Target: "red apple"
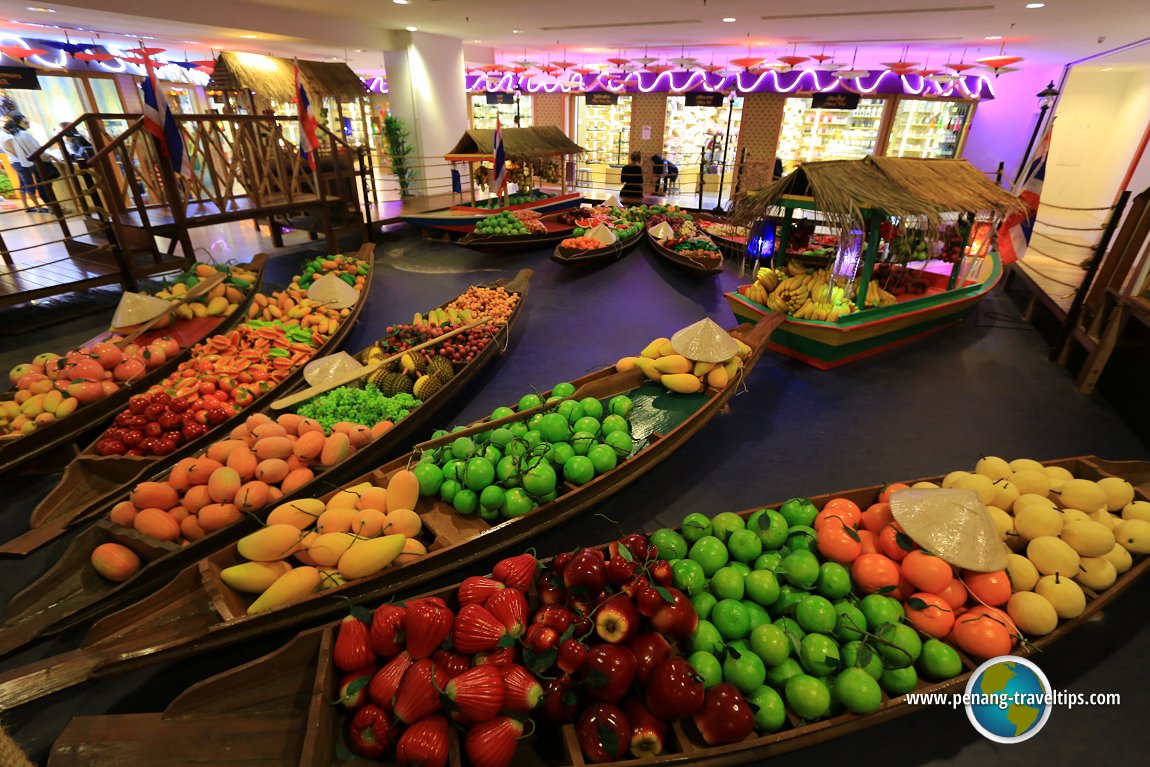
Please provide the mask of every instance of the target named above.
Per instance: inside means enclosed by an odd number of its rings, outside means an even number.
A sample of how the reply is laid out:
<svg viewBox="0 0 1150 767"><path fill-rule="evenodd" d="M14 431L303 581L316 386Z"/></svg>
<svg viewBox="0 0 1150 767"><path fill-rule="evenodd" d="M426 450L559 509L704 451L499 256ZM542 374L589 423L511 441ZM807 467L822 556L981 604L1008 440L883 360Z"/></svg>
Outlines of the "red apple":
<svg viewBox="0 0 1150 767"><path fill-rule="evenodd" d="M629 597L622 594L617 594L610 597L600 606L595 614L595 625L596 633L603 641L613 644L620 644L626 642L637 633L640 619L637 609Z"/></svg>
<svg viewBox="0 0 1150 767"><path fill-rule="evenodd" d="M686 596L679 590L672 588L666 590L671 594L673 601L662 606L651 619L652 626L658 631L670 637L683 638L688 637L696 628L698 621L698 615Z"/></svg>
<svg viewBox="0 0 1150 767"><path fill-rule="evenodd" d="M628 648L634 653L637 663L637 677L640 683L645 685L656 667L665 661L670 657L671 648L666 638L658 632L646 632L635 635L628 643Z"/></svg>
<svg viewBox="0 0 1150 767"><path fill-rule="evenodd" d="M658 585L664 587L670 586L672 582L672 570L669 562L665 560L658 560L651 565L649 569L649 573L652 580Z"/></svg>
<svg viewBox="0 0 1150 767"><path fill-rule="evenodd" d="M606 584L606 575L603 561L592 554L579 554L572 558L564 570L563 575L564 586L569 590L591 599L595 597L602 592Z"/></svg>
<svg viewBox="0 0 1150 767"><path fill-rule="evenodd" d="M596 703L587 708L580 717L576 725L576 732L583 755L591 762L606 762L618 760L626 754L630 743L631 729L627 718L619 708L608 703Z"/></svg>
<svg viewBox="0 0 1150 767"><path fill-rule="evenodd" d="M559 645L557 664L561 671L570 674L576 673L584 666L589 648L576 638L568 638Z"/></svg>
<svg viewBox="0 0 1150 767"><path fill-rule="evenodd" d="M645 579L641 579L635 586L633 597L640 615L650 618L654 616L666 603L662 596L655 587Z"/></svg>
<svg viewBox="0 0 1150 767"><path fill-rule="evenodd" d="M634 561L628 561L621 555L617 554L607 561L605 569L606 574L609 581L614 584L622 584L628 581L634 574L637 568L637 563Z"/></svg>
<svg viewBox="0 0 1150 767"><path fill-rule="evenodd" d="M554 724L559 724L569 721L578 710L580 701L579 690L569 675L564 674L553 679L547 680L544 686L544 692L538 710L544 719Z"/></svg>
<svg viewBox="0 0 1150 767"><path fill-rule="evenodd" d="M552 628L561 634L575 621L576 617L572 611L560 605L551 604L543 606L536 611L532 619L532 624L540 624Z"/></svg>
<svg viewBox="0 0 1150 767"><path fill-rule="evenodd" d="M620 700L629 690L637 672L637 661L632 651L621 645L605 644L591 647L583 667L583 674L589 696L597 700L611 702Z"/></svg>
<svg viewBox="0 0 1150 767"><path fill-rule="evenodd" d="M538 590L539 602L544 605L550 605L552 604L561 605L565 603L567 594L563 587L561 578L557 573L549 572L544 575L539 581L537 585Z"/></svg>
<svg viewBox="0 0 1150 767"><path fill-rule="evenodd" d="M685 659L676 657L668 659L656 667L649 677L646 684L646 703L654 715L662 721L670 722L692 715L703 705L705 692L702 679Z"/></svg>
<svg viewBox="0 0 1150 767"><path fill-rule="evenodd" d="M536 653L542 653L557 647L559 643L560 633L551 627L536 623L529 627L524 637L524 642L526 646Z"/></svg>
<svg viewBox="0 0 1150 767"><path fill-rule="evenodd" d="M740 742L751 734L754 724L754 715L749 705L732 683L724 682L715 685L706 691L703 705L692 718L708 746L716 746Z"/></svg>
<svg viewBox="0 0 1150 767"><path fill-rule="evenodd" d="M629 749L631 755L637 757L656 756L662 753L666 736L668 729L667 724L657 719L641 701L633 698L629 698L623 702L621 709L627 719L630 726Z"/></svg>

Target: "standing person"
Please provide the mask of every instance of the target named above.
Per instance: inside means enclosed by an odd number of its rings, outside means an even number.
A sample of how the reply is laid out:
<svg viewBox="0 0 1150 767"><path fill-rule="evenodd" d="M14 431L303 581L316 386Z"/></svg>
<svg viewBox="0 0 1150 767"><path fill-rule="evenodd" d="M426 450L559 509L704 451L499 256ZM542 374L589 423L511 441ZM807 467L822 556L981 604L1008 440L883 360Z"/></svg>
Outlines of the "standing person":
<svg viewBox="0 0 1150 767"><path fill-rule="evenodd" d="M623 185L620 191L620 196L627 197L642 197L644 193L644 179L641 152L633 151L630 156L630 163L621 169L621 179Z"/></svg>
<svg viewBox="0 0 1150 767"><path fill-rule="evenodd" d="M664 193L669 193L669 190L677 184L679 173L679 168L668 159L664 159L664 175L663 179L664 189Z"/></svg>
<svg viewBox="0 0 1150 767"><path fill-rule="evenodd" d="M18 113L10 116L4 125L4 130L12 137L6 146L20 179L22 191L26 193L35 206L37 195L42 200L45 207L29 208L33 212L51 212L47 205L56 201L55 196L51 189L51 182L42 178L34 163L28 157L39 149L39 144L27 130L29 123L26 117Z"/></svg>
<svg viewBox="0 0 1150 767"><path fill-rule="evenodd" d="M661 193L663 185L663 177L665 170L665 159L658 154L654 154L651 159L653 176L654 176L654 191L657 195Z"/></svg>
<svg viewBox="0 0 1150 767"><path fill-rule="evenodd" d="M91 143L75 128L68 129L69 123L61 122L58 126L63 133L68 153L74 161L82 165L95 154L95 150Z"/></svg>

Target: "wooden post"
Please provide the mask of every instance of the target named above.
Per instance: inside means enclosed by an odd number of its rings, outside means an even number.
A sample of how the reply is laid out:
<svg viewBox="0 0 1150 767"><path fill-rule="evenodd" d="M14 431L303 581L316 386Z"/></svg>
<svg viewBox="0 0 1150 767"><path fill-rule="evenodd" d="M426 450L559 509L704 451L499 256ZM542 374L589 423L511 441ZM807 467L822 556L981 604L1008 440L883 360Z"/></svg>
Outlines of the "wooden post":
<svg viewBox="0 0 1150 767"><path fill-rule="evenodd" d="M966 251L970 241L970 237L973 227L973 214L967 214L963 235L963 240L958 259L954 263L948 282L948 290L952 290L956 287L961 269L966 257ZM957 225L962 225L964 219L960 218Z"/></svg>
<svg viewBox="0 0 1150 767"><path fill-rule="evenodd" d="M777 238L777 243L775 251L771 260L773 266L779 264L779 255L782 254L785 256L789 243L791 231L791 222L793 218L794 209L788 205L785 205L782 223Z"/></svg>
<svg viewBox="0 0 1150 767"><path fill-rule="evenodd" d="M474 180L475 176L475 162L468 160L467 165L469 171L468 186L470 193L470 198L473 208L476 203L475 188L475 184Z"/></svg>
<svg viewBox="0 0 1150 767"><path fill-rule="evenodd" d="M881 223L885 215L880 211L872 210L867 218L870 230L867 236L864 259L861 271L861 275L856 294L856 304L860 312L866 308L866 299L872 275L880 238Z"/></svg>

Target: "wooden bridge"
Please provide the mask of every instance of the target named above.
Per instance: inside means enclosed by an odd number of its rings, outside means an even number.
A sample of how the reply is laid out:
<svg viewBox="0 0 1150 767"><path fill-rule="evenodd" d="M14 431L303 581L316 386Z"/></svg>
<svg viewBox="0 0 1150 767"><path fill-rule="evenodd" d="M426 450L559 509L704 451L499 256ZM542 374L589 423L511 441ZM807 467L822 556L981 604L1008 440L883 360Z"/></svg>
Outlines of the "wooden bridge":
<svg viewBox="0 0 1150 767"><path fill-rule="evenodd" d="M294 138L299 132L296 118L267 115L177 115L185 146L184 171L177 175L138 114L85 114L54 136L32 157L46 178L50 162L61 172L55 186L67 185L68 195L51 204L52 214L37 222L6 226L0 213L0 306L20 303L39 297L117 283L132 291L140 277L182 268L194 259L191 229L243 220L266 221L278 247L285 228L304 229L326 240L329 248L337 251L342 234L368 235L363 203L373 204L371 157L365 150L351 145L321 125L317 169L314 173L300 154ZM77 128L91 140L96 154L87 162L75 162L64 147L64 134Z"/></svg>

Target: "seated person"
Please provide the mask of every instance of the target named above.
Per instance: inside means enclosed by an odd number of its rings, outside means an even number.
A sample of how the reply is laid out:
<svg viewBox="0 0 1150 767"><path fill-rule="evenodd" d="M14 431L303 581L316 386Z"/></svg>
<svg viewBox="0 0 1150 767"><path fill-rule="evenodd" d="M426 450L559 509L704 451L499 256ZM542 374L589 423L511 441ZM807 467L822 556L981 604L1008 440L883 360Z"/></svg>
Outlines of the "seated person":
<svg viewBox="0 0 1150 767"><path fill-rule="evenodd" d="M620 191L620 196L627 197L642 197L644 193L644 176L641 164L641 155L640 151L633 151L630 157L630 163L621 169L621 179L623 185Z"/></svg>

